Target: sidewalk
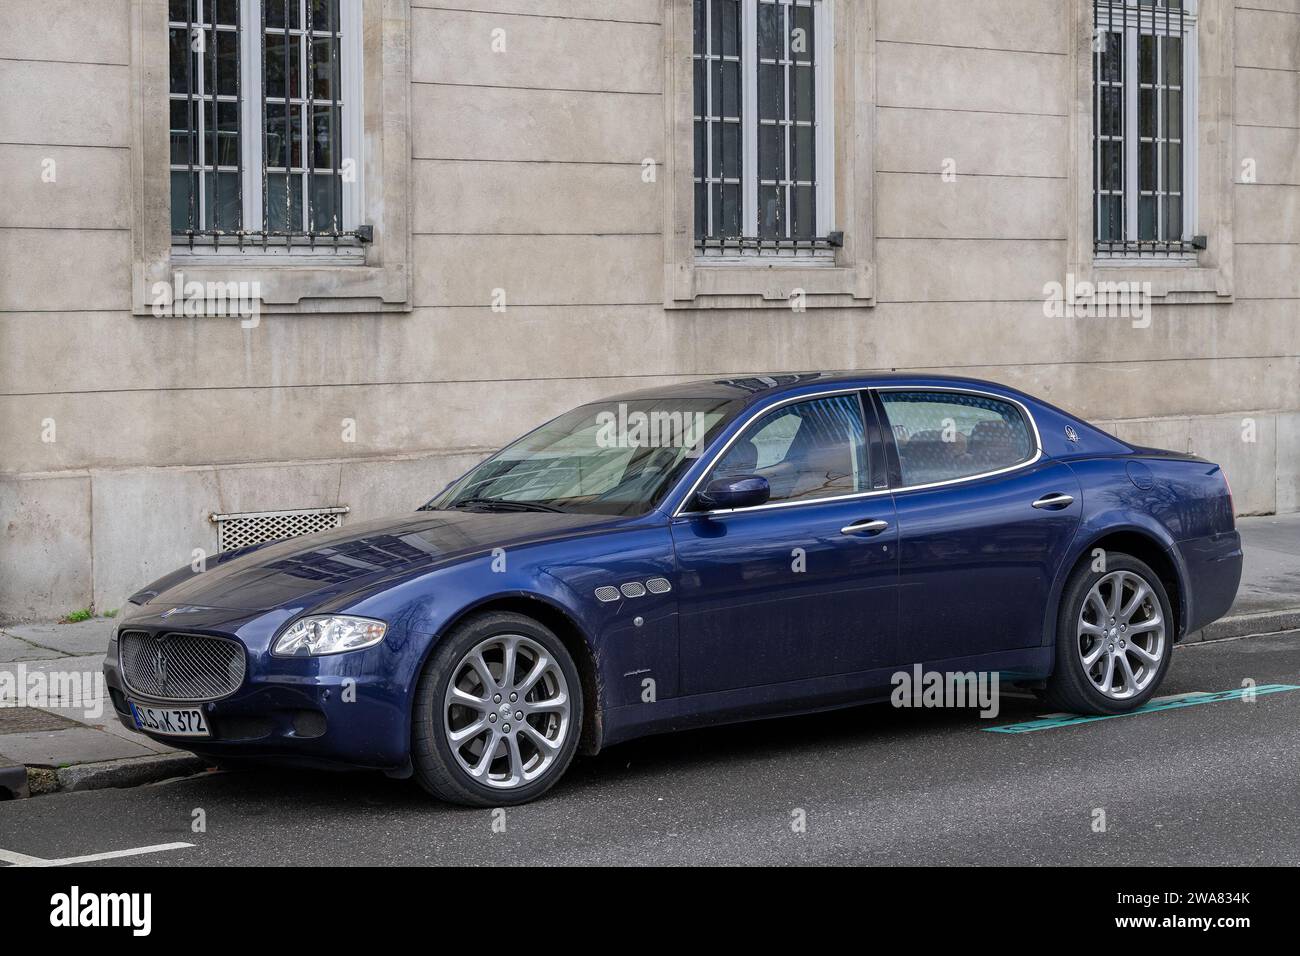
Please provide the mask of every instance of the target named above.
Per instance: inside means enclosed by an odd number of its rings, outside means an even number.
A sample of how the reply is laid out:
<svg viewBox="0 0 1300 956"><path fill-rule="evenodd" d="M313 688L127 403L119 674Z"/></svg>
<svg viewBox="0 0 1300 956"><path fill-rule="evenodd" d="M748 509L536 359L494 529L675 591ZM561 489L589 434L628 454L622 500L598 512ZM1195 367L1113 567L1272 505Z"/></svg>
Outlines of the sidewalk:
<svg viewBox="0 0 1300 956"><path fill-rule="evenodd" d="M0 631L0 787L18 795L24 765L32 792L130 785L203 770L203 763L183 752L168 748L121 727L97 677L115 620L99 618L75 624L11 626ZM1300 514L1239 519L1245 554L1243 577L1236 602L1228 616L1185 639L1196 642L1300 629ZM82 691L73 707L16 706L13 688L39 681L38 675L76 678Z"/></svg>
<svg viewBox="0 0 1300 956"><path fill-rule="evenodd" d="M116 621L106 618L97 618L74 624L14 625L0 630L0 788L18 797L25 783L32 793L134 784L203 770L203 764L187 753L170 748L125 729L116 718L102 682L103 654Z"/></svg>

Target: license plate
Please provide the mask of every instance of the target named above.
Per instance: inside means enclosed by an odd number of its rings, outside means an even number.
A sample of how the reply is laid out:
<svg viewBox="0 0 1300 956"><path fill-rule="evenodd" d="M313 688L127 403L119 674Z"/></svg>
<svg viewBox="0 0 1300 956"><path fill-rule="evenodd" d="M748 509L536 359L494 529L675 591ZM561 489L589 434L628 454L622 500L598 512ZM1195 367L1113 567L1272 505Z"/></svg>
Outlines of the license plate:
<svg viewBox="0 0 1300 956"><path fill-rule="evenodd" d="M183 737L211 737L210 731L202 711L196 708L180 708L146 705L128 700L129 705L137 728L156 734Z"/></svg>

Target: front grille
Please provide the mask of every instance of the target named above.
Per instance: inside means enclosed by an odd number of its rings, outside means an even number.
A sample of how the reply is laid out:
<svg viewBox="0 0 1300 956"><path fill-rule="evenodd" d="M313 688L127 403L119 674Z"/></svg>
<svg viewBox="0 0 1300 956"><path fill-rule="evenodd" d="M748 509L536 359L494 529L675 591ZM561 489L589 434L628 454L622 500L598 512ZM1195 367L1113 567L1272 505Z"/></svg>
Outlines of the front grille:
<svg viewBox="0 0 1300 956"><path fill-rule="evenodd" d="M245 656L243 646L232 640L201 635L170 633L158 636L138 631L128 631L119 635L119 662L124 682L130 691L151 699L196 701L213 700L230 694L240 686L245 676Z"/></svg>

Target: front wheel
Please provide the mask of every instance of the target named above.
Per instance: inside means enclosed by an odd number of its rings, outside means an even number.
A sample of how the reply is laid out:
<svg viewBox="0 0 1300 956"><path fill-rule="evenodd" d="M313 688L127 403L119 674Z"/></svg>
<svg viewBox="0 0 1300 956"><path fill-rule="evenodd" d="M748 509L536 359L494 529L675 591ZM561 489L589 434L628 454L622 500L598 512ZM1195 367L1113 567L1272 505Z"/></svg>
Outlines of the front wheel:
<svg viewBox="0 0 1300 956"><path fill-rule="evenodd" d="M429 659L417 687L413 719L412 758L416 778L427 791L446 801L474 806L498 806L524 803L539 797L561 777L575 753L582 726L583 706L580 678L573 658L556 635L538 622L521 614L498 612L474 616L452 630Z"/></svg>
<svg viewBox="0 0 1300 956"><path fill-rule="evenodd" d="M1053 706L1066 711L1107 716L1130 711L1149 701L1164 678L1172 655L1175 626L1169 599L1159 577L1149 566L1131 555L1109 552L1104 570L1098 571L1083 563L1073 573L1064 591L1058 623L1055 669L1047 684L1045 699Z"/></svg>

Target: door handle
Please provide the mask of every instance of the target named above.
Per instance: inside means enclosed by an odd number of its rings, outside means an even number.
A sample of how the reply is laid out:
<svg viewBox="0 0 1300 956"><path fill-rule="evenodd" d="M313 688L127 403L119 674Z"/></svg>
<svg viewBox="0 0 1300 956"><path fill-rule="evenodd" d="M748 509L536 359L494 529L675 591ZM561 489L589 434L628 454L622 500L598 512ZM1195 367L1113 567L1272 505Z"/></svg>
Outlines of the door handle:
<svg viewBox="0 0 1300 956"><path fill-rule="evenodd" d="M888 522L881 520L865 519L849 524L841 529L842 534L858 534L872 536L877 535L888 528Z"/></svg>
<svg viewBox="0 0 1300 956"><path fill-rule="evenodd" d="M1033 502L1032 507L1042 509L1058 510L1067 507L1074 502L1073 496L1061 493L1051 493Z"/></svg>

